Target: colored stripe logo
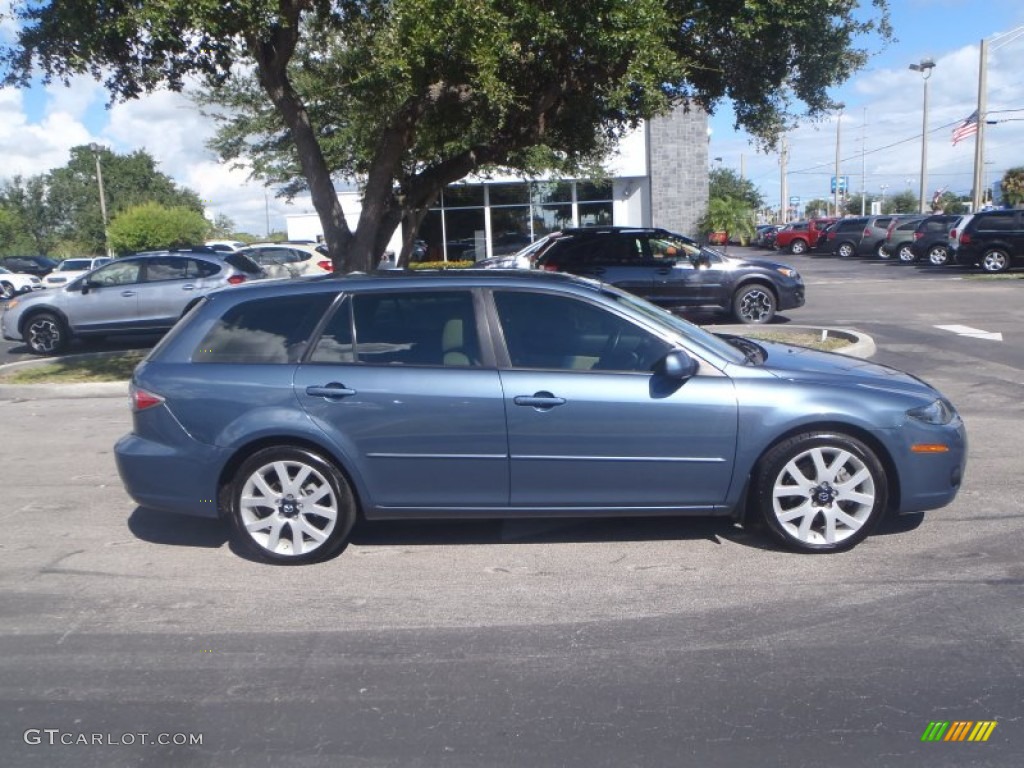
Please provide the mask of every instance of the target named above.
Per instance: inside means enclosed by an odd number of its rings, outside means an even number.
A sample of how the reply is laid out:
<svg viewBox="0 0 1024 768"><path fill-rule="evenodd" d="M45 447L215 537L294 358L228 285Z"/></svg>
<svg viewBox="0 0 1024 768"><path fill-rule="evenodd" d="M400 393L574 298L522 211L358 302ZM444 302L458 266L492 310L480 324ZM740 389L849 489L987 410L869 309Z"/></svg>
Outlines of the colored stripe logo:
<svg viewBox="0 0 1024 768"><path fill-rule="evenodd" d="M987 742L998 722L994 721L931 721L920 738L922 742L954 741L959 742L967 741L978 742Z"/></svg>

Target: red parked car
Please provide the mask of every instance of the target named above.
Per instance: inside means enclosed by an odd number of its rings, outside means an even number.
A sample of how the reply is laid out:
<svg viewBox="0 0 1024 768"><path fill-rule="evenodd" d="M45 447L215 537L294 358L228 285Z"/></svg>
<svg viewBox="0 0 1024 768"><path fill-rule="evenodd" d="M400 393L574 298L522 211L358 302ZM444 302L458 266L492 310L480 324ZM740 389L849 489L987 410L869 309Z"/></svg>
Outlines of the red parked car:
<svg viewBox="0 0 1024 768"><path fill-rule="evenodd" d="M787 249L794 254L802 254L814 248L823 230L837 219L833 217L825 217L802 221L793 222L779 231L776 237L776 245L780 250Z"/></svg>

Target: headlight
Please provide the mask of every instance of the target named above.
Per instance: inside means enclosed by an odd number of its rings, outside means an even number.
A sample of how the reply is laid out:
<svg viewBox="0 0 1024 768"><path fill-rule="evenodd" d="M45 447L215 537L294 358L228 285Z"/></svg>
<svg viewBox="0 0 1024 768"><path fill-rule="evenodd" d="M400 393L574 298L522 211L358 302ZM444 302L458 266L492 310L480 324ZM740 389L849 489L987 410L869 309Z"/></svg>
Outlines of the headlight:
<svg viewBox="0 0 1024 768"><path fill-rule="evenodd" d="M799 279L799 273L795 269L789 268L780 267L776 268L779 273L787 277L795 279Z"/></svg>
<svg viewBox="0 0 1024 768"><path fill-rule="evenodd" d="M940 398L928 405L908 410L907 415L912 418L929 424L940 425L948 424L955 416L956 412L952 405L945 400Z"/></svg>

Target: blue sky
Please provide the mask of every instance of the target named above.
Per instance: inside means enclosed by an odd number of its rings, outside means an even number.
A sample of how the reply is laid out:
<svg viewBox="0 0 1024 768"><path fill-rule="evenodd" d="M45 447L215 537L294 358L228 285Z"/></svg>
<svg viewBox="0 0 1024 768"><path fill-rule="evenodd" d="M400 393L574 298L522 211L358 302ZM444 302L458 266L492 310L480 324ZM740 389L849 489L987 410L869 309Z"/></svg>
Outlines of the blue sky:
<svg viewBox="0 0 1024 768"><path fill-rule="evenodd" d="M865 40L865 45L876 53L865 68L832 95L847 105L842 117L842 174L851 176L851 190L860 190L862 148L866 190L877 193L883 183L891 193L909 188L916 193L919 179L922 87L920 74L908 70L909 64L930 56L938 62L930 81L929 191L945 187L961 193L970 190L973 167L973 138L951 147L952 124L971 114L977 99L978 41L1024 25L1024 0L891 0L896 41L883 48L878 40ZM207 215L226 214L243 230L263 235L269 218L271 230L284 229L284 214L310 209L302 200L291 206L264 194L263 186L247 181L245 170L223 167L205 145L213 129L185 96L162 92L106 109L107 94L96 82L82 77L71 88L38 86L24 92L0 88L0 137L1 177L41 173L66 164L70 147L95 141L122 153L143 149L155 157L163 172L198 192L207 204ZM835 115L816 123L806 121L790 135L789 194L800 198L827 197L834 168L836 130ZM724 105L711 121L710 157L722 157L721 164L739 171L742 157L745 175L757 184L770 204L778 204L780 189L778 155L759 153L746 136L733 130L731 111ZM989 109L1022 109L1003 116L1024 118L1024 37L991 53L989 63ZM996 181L1007 168L1024 164L1024 124L1023 120L988 126L986 168L989 181ZM0 19L0 37L11 29ZM7 7L7 0L0 0L0 15ZM897 145L885 151L874 151L887 144Z"/></svg>
<svg viewBox="0 0 1024 768"><path fill-rule="evenodd" d="M841 119L841 175L850 176L850 191L859 192L862 184L868 192L879 193L884 184L889 194L909 189L916 194L919 190L923 93L922 76L908 65L929 57L937 62L929 81L928 194L942 188L967 194L973 182L974 138L951 145L952 125L966 118L976 107L980 40L1024 26L1024 0L891 0L895 40L883 49L877 40L868 40L866 47L875 52L865 68L831 95L846 106ZM789 194L805 200L830 197L830 181L835 172L836 118L832 116L818 123L805 121L790 135ZM777 154L760 154L745 134L734 131L732 115L725 109L711 119L710 157L722 157L721 165L739 171L742 162L746 176L759 187L770 205L779 204L780 176ZM998 114L1003 118L1024 118L1024 35L1016 41L990 50L988 66L988 110L1022 110ZM997 181L1007 168L1024 165L1024 120L986 126L986 175L989 183Z"/></svg>

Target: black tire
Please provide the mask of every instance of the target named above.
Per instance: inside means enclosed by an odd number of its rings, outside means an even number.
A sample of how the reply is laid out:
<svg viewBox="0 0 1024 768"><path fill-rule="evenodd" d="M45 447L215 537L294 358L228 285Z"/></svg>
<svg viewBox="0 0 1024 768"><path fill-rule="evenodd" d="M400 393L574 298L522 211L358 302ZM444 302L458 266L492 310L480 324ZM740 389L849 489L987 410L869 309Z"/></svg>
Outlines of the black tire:
<svg viewBox="0 0 1024 768"><path fill-rule="evenodd" d="M865 538L883 515L887 505L888 483L883 466L873 451L860 440L840 433L808 432L788 439L768 450L758 463L753 476L752 505L759 512L772 535L787 548L804 553L828 553L850 549Z"/></svg>
<svg viewBox="0 0 1024 768"><path fill-rule="evenodd" d="M856 249L855 245L849 242L842 242L837 246L836 251L837 255L842 258L852 258L856 253Z"/></svg>
<svg viewBox="0 0 1024 768"><path fill-rule="evenodd" d="M887 247L887 244L883 241L877 246L875 250L875 254L877 258L885 260L890 258L890 254Z"/></svg>
<svg viewBox="0 0 1024 768"><path fill-rule="evenodd" d="M15 292L12 284L5 281L0 283L0 299L8 299L14 296Z"/></svg>
<svg viewBox="0 0 1024 768"><path fill-rule="evenodd" d="M1010 266L1010 258L1008 253L1002 248L994 248L985 252L978 264L985 272L993 274L1001 273L1007 271Z"/></svg>
<svg viewBox="0 0 1024 768"><path fill-rule="evenodd" d="M259 450L242 463L230 481L230 516L239 539L247 550L259 560L275 564L300 565L321 561L335 554L346 542L357 515L357 506L350 485L335 465L312 451L290 446L278 446ZM321 502L313 505L311 498Z"/></svg>
<svg viewBox="0 0 1024 768"><path fill-rule="evenodd" d="M808 248L807 242L801 239L796 239L791 242L789 249L791 254L799 255L807 252Z"/></svg>
<svg viewBox="0 0 1024 768"><path fill-rule="evenodd" d="M928 249L927 260L933 266L944 266L949 263L949 257L950 253L948 247L943 245L934 245Z"/></svg>
<svg viewBox="0 0 1024 768"><path fill-rule="evenodd" d="M70 341L68 329L61 318L51 312L39 312L30 316L24 324L22 336L31 351L36 354L43 355L50 355L57 354L66 349Z"/></svg>
<svg viewBox="0 0 1024 768"><path fill-rule="evenodd" d="M777 306L777 300L771 288L761 283L749 283L740 287L734 296L732 302L733 314L739 322L746 324L769 324L776 314Z"/></svg>

